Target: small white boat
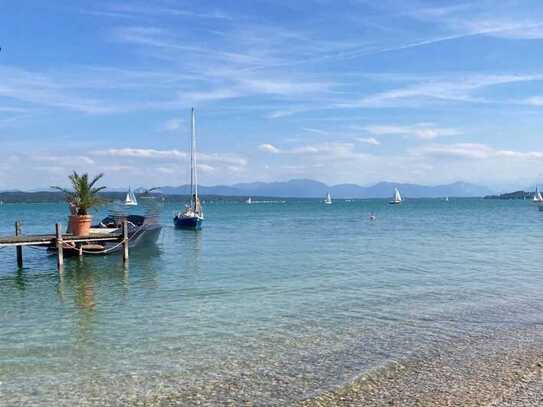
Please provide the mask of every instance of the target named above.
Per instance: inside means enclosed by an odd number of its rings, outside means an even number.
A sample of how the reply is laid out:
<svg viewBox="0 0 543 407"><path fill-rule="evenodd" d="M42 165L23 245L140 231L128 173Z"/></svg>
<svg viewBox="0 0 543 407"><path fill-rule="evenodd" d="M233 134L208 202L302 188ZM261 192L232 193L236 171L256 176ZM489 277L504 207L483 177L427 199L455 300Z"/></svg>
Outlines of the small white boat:
<svg viewBox="0 0 543 407"><path fill-rule="evenodd" d="M401 196L400 192L396 187L395 190L394 195L392 201L388 202L391 204L397 205L401 204L403 200Z"/></svg>
<svg viewBox="0 0 543 407"><path fill-rule="evenodd" d="M251 197L247 197L249 198L244 202L247 204L252 204L252 198Z"/></svg>
<svg viewBox="0 0 543 407"><path fill-rule="evenodd" d="M133 192L129 186L129 189L125 198L124 205L127 206L137 206L138 204L135 194Z"/></svg>
<svg viewBox="0 0 543 407"><path fill-rule="evenodd" d="M329 205L333 204L332 203L332 201L331 194L328 192L326 197L324 201L324 204Z"/></svg>
<svg viewBox="0 0 543 407"><path fill-rule="evenodd" d="M449 197L445 197L445 202L449 202Z"/></svg>

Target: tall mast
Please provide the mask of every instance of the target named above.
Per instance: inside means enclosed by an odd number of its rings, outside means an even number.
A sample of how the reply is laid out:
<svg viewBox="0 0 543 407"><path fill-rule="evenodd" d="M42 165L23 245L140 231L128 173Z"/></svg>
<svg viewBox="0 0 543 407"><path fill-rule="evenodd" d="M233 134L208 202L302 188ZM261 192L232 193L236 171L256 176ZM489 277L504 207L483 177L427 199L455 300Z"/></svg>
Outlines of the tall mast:
<svg viewBox="0 0 543 407"><path fill-rule="evenodd" d="M194 108L192 108L191 129L192 133L191 140L191 195L198 197L198 187L196 165L197 165L196 160L196 142L195 119L195 113ZM196 202L193 203L196 204Z"/></svg>

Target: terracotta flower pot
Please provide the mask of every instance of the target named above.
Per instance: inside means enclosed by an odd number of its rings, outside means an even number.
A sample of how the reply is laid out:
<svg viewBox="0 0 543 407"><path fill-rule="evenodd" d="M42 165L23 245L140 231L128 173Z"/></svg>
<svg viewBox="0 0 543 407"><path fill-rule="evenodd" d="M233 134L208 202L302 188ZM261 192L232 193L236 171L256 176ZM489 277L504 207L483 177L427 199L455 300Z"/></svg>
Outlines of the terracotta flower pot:
<svg viewBox="0 0 543 407"><path fill-rule="evenodd" d="M76 236L85 236L89 235L92 221L92 215L70 215L69 218L69 228L68 232Z"/></svg>

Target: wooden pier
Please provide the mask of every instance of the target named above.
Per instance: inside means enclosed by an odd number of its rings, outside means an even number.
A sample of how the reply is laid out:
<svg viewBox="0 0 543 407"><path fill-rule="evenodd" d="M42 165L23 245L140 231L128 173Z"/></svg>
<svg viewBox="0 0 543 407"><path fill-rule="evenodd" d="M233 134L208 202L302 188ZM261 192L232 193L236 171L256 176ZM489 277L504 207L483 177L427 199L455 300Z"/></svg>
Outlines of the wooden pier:
<svg viewBox="0 0 543 407"><path fill-rule="evenodd" d="M15 247L18 267L23 268L23 247L28 246L50 248L56 250L58 271L62 271L64 262L64 250L69 249L76 252L81 257L85 252L85 247L107 242L117 242L122 248L123 260L128 262L128 241L129 243L127 220L123 222L119 233L97 233L93 231L89 236L75 236L71 234L63 234L61 224L55 224L55 234L37 235L23 235L20 221L15 223L15 236L0 236L0 248L9 247Z"/></svg>

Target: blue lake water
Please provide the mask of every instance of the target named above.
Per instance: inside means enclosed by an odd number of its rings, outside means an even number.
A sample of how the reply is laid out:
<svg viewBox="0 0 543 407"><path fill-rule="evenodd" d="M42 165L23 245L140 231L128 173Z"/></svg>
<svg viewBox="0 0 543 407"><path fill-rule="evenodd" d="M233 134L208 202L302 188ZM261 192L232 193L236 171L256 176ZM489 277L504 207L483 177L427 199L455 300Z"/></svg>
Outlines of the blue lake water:
<svg viewBox="0 0 543 407"><path fill-rule="evenodd" d="M84 405L185 400L185 405L251 401L260 404L288 403L345 382L370 369L468 335L541 323L543 307L543 282L541 264L543 214L528 202L453 199L449 200L412 200L397 208L381 200L337 201L329 207L316 200L289 200L284 203L207 203L205 227L199 232L174 230L171 219L176 205L166 203L162 210L163 231L156 247L131 252L128 266L124 266L119 255L67 259L62 276L57 272L55 259L42 251L25 248L25 269L17 270L14 248L0 249L0 405ZM0 234L12 234L14 221L21 218L25 233L51 232L55 222L65 222L66 207L61 204L8 204L0 207ZM376 213L376 221L368 221L369 212Z"/></svg>

